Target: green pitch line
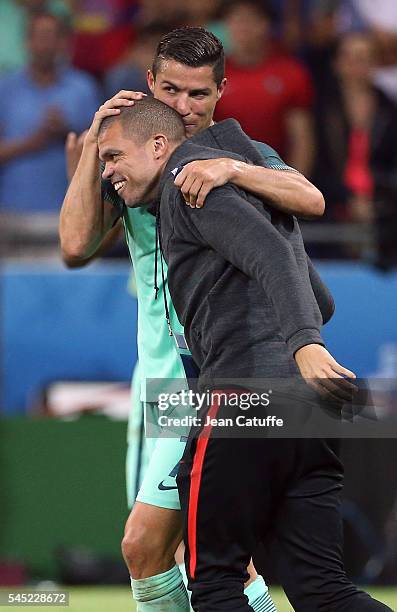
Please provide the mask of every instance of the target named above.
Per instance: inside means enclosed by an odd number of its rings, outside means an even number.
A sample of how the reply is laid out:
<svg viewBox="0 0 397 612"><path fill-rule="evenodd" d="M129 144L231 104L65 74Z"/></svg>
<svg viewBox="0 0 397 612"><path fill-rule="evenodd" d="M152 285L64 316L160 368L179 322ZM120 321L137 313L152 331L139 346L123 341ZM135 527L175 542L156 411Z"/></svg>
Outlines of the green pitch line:
<svg viewBox="0 0 397 612"><path fill-rule="evenodd" d="M75 587L71 588L65 587L70 593L70 603L69 607L58 607L50 606L29 608L18 606L7 607L7 610L13 610L23 612L27 612L27 610L39 610L51 612L87 612L135 612L135 606L133 602L130 590L126 587L83 587L85 588ZM395 588L382 588L368 589L373 595L386 604L390 606L393 610L397 610L397 587ZM271 587L271 593L278 610L278 612L293 612L292 608L285 597L281 589L276 587Z"/></svg>

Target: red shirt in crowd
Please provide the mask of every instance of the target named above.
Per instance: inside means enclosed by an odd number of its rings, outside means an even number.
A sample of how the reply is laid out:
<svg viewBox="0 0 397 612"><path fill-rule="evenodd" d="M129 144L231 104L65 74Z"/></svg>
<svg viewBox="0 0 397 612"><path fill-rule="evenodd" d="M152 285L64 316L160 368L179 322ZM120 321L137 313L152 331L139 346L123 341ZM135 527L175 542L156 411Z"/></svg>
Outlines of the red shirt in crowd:
<svg viewBox="0 0 397 612"><path fill-rule="evenodd" d="M231 59L227 59L226 66L227 85L223 96L216 106L215 119L218 121L233 117L239 122L246 133L252 138L259 141L265 142L275 148L279 154L284 155L287 148L286 125L286 117L289 111L295 109L310 109L313 98L313 88L309 73L299 62L292 58L278 53L273 53L256 67L239 66Z"/></svg>
<svg viewBox="0 0 397 612"><path fill-rule="evenodd" d="M364 196L369 198L373 197L374 186L374 182L370 167L370 139L368 131L357 129L353 129L349 137L346 165L345 164L344 178L345 184L355 196Z"/></svg>
<svg viewBox="0 0 397 612"><path fill-rule="evenodd" d="M103 73L122 59L128 47L134 39L133 17L137 7L137 0L80 0L74 20L73 55L73 63L75 67L89 72L97 77L101 77Z"/></svg>

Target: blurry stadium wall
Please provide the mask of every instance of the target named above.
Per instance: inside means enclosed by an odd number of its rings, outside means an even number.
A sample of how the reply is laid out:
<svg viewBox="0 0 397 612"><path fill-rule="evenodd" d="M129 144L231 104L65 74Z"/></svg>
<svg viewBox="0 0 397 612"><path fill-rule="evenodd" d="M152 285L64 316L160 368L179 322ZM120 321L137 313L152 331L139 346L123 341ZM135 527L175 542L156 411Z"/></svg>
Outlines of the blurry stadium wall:
<svg viewBox="0 0 397 612"><path fill-rule="evenodd" d="M86 270L67 271L60 266L37 264L29 265L6 263L1 271L2 330L1 334L3 397L1 402L6 414L23 414L48 384L56 380L93 381L129 381L136 358L136 300L127 291L129 267L124 264L107 264L95 265Z"/></svg>
<svg viewBox="0 0 397 612"><path fill-rule="evenodd" d="M127 514L124 471L126 435L125 422L113 421L105 417L91 415L69 422L52 419L33 419L17 418L0 420L0 476L1 498L0 543L0 585L4 584L1 565L6 561L19 564L26 568L28 577L58 579L62 573L62 560L61 549L80 549L90 557L121 560L120 543Z"/></svg>
<svg viewBox="0 0 397 612"><path fill-rule="evenodd" d="M51 382L57 380L101 380L128 381L136 358L136 301L126 292L129 266L125 264L98 264L85 270L71 272L55 266L12 264L4 264L1 273L1 367L3 396L0 403L5 414L22 414L37 395ZM396 324L397 274L381 275L369 267L345 263L319 265L320 272L334 295L337 307L334 318L324 331L325 338L336 359L362 376L374 374L397 377L397 328Z"/></svg>

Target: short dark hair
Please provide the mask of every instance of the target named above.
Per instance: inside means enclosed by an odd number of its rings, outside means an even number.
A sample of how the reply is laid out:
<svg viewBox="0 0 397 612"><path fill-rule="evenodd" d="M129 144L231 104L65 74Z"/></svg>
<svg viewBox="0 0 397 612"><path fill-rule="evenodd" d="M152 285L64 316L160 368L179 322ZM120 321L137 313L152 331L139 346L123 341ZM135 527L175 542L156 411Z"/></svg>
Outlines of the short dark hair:
<svg viewBox="0 0 397 612"><path fill-rule="evenodd" d="M201 27L184 27L175 29L163 36L158 45L152 68L154 78L161 69L161 62L165 60L173 60L187 66L194 67L212 66L213 70L214 80L219 88L224 77L225 69L225 59L223 46L219 39L212 33Z"/></svg>
<svg viewBox="0 0 397 612"><path fill-rule="evenodd" d="M121 107L119 114L107 117L101 122L99 134L118 121L121 123L124 134L139 143L146 142L152 136L159 133L164 134L170 142L182 142L185 138L185 129L183 121L180 115L173 109L162 102L150 96L149 96L135 102L133 106Z"/></svg>

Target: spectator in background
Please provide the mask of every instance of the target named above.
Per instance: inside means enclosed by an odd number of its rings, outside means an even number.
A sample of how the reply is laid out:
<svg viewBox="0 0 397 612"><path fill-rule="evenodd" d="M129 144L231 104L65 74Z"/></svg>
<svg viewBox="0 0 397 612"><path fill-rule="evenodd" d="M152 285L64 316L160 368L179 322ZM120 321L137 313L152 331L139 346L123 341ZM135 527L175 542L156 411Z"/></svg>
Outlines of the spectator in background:
<svg viewBox="0 0 397 612"><path fill-rule="evenodd" d="M344 0L340 7L339 18L339 26L342 31L370 30L376 42L378 53L378 66L373 76L375 84L383 91L397 102L397 0L382 0L378 2L371 0Z"/></svg>
<svg viewBox="0 0 397 612"><path fill-rule="evenodd" d="M372 73L375 67L375 51L373 43L366 34L347 34L341 39L334 60L334 75L325 90L319 93L319 106L316 114L317 118L318 150L315 177L320 188L323 192L328 205L328 214L334 221L368 221L372 218L373 206L373 179L370 168L370 132L378 103L386 103L383 96L373 90L371 82Z"/></svg>
<svg viewBox="0 0 397 612"><path fill-rule="evenodd" d="M137 0L71 0L74 9L73 13L74 17L73 22L74 29L73 46L73 65L77 68L89 72L98 79L102 78L104 72L110 69L122 60L135 36L134 24L134 17L138 8Z"/></svg>
<svg viewBox="0 0 397 612"><path fill-rule="evenodd" d="M284 31L284 40L290 48L299 53L311 73L316 91L323 89L327 84L332 72L332 64L338 39L338 10L342 0L286 0L287 7ZM298 8L294 5L299 4Z"/></svg>
<svg viewBox="0 0 397 612"><path fill-rule="evenodd" d="M32 13L40 11L47 12L62 17L66 17L70 14L68 8L62 0L0 0L0 38L1 42L0 51L0 74L12 70L20 68L26 63L25 32L27 22Z"/></svg>
<svg viewBox="0 0 397 612"><path fill-rule="evenodd" d="M319 140L315 181L324 194L328 209L327 214L334 220L368 223L375 221L378 238L378 260L392 261L392 252L385 254L390 248L394 253L394 261L397 262L395 242L397 213L396 201L397 197L397 109L394 103L381 91L373 86L373 72L376 66L376 49L372 37L363 33L351 33L343 36L337 49L334 65L334 78L322 93L319 100L317 133Z"/></svg>
<svg viewBox="0 0 397 612"><path fill-rule="evenodd" d="M0 118L0 210L15 213L58 211L63 199L67 184L65 169L64 142L66 133L71 130L79 132L88 127L99 103L98 91L91 78L80 72L60 64L66 45L67 40L65 27L55 16L47 14L38 14L32 18L27 31L27 46L29 58L26 68L3 77L0 81L0 97L2 104L2 112Z"/></svg>
<svg viewBox="0 0 397 612"><path fill-rule="evenodd" d="M147 82L147 71L151 67L156 48L160 39L167 31L162 24L155 23L143 27L138 31L135 43L131 47L125 62L114 68L106 74L104 79L105 99L109 99L113 97L117 91L124 89L136 91L141 91L145 93L150 94Z"/></svg>
<svg viewBox="0 0 397 612"><path fill-rule="evenodd" d="M188 2L185 0L167 0L166 4L164 0L140 0L139 3L140 7L137 18L138 24L142 27L154 23L162 23L166 30L170 31L175 27L186 25L187 15L187 8Z"/></svg>
<svg viewBox="0 0 397 612"><path fill-rule="evenodd" d="M222 0L189 0L187 11L187 21L186 25L193 27L203 27L215 34L222 43L226 53L230 52L230 43L228 30L225 23L219 19L219 17L221 10Z"/></svg>
<svg viewBox="0 0 397 612"><path fill-rule="evenodd" d="M228 81L223 97L218 103L215 116L218 121L232 116L239 121L246 132L251 138L268 143L281 153L286 161L306 175L311 175L314 150L311 114L311 105L313 95L311 81L308 73L298 61L280 51L271 38L272 14L269 6L259 0L230 0L225 7L225 17L231 38L232 50L228 57L226 65L226 74Z"/></svg>

